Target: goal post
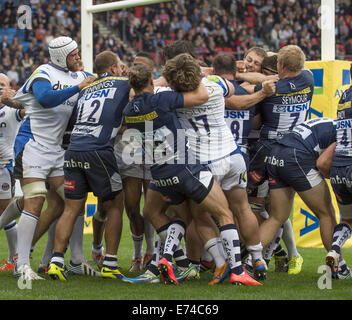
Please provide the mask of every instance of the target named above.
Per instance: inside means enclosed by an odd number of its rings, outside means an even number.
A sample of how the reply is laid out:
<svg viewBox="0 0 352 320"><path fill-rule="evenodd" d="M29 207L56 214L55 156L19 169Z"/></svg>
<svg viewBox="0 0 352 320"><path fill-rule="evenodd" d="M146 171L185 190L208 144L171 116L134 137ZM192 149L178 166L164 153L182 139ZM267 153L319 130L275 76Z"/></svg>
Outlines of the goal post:
<svg viewBox="0 0 352 320"><path fill-rule="evenodd" d="M89 72L93 72L93 14L97 13L134 7L155 4L163 2L169 2L173 0L125 0L93 5L93 0L82 0L81 3L81 55L85 70Z"/></svg>

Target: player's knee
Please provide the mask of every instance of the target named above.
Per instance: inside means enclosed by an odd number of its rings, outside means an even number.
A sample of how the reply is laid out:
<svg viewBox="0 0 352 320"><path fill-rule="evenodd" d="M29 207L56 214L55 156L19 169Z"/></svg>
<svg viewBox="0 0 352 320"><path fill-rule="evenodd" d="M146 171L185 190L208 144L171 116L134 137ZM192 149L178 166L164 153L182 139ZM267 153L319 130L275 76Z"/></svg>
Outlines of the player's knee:
<svg viewBox="0 0 352 320"><path fill-rule="evenodd" d="M24 197L24 199L31 199L35 198L40 197L46 198L47 193L47 189L44 181L36 181L22 186L22 190Z"/></svg>
<svg viewBox="0 0 352 320"><path fill-rule="evenodd" d="M94 219L98 221L103 223L107 221L107 217L105 213L101 211L97 210L98 211L95 211L93 215Z"/></svg>
<svg viewBox="0 0 352 320"><path fill-rule="evenodd" d="M65 200L64 187L64 185L59 186L56 190L56 192L63 201Z"/></svg>

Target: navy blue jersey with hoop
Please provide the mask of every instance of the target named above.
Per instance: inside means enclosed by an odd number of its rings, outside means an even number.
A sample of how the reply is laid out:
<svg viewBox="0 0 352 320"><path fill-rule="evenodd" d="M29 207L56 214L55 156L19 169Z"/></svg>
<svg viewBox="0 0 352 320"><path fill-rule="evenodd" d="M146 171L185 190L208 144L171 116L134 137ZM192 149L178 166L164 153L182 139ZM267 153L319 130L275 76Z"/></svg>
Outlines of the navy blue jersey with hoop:
<svg viewBox="0 0 352 320"><path fill-rule="evenodd" d="M234 110L225 108L225 120L231 131L237 144L242 148L248 148L248 137L250 132L252 128L254 117L257 114L256 109L256 105L250 108L245 110ZM233 80L228 80L233 84L235 88L235 95L247 95L250 93Z"/></svg>
<svg viewBox="0 0 352 320"><path fill-rule="evenodd" d="M277 141L280 144L294 148L300 150L311 153L317 159L323 151L329 146L336 141L336 120L328 118L316 118L306 121L299 125L294 127L291 132L286 133L282 138Z"/></svg>
<svg viewBox="0 0 352 320"><path fill-rule="evenodd" d="M69 145L68 150L79 151L90 151L100 149L113 148L116 135L122 124L122 112L128 102L130 89L127 77L120 77L112 76L106 73L98 78L93 83L86 87L80 92L74 116L75 122L72 132Z"/></svg>
<svg viewBox="0 0 352 320"><path fill-rule="evenodd" d="M275 94L262 100L259 104L262 122L263 125L260 134L260 139L270 140L274 140L281 136L282 133L293 129L293 127L305 121L308 114L314 89L314 79L312 73L307 70L302 70L300 74L296 77L280 79L276 84L276 90ZM261 89L263 85L258 85L255 90L257 91Z"/></svg>
<svg viewBox="0 0 352 320"><path fill-rule="evenodd" d="M141 139L142 147L145 154L144 164L150 164L151 173L154 179L163 178L176 175L181 170L183 170L188 161L189 155L187 141L184 131L177 117L175 110L184 107L184 99L181 93L168 91L155 94L149 93L145 93L135 96L133 100L127 105L123 113L127 129L137 129L136 134L141 133L141 137L132 137L136 140ZM129 134L134 134L130 130Z"/></svg>
<svg viewBox="0 0 352 320"><path fill-rule="evenodd" d="M352 164L352 86L344 92L339 102L337 110L337 116L336 139L336 147L333 161L332 166L343 166Z"/></svg>

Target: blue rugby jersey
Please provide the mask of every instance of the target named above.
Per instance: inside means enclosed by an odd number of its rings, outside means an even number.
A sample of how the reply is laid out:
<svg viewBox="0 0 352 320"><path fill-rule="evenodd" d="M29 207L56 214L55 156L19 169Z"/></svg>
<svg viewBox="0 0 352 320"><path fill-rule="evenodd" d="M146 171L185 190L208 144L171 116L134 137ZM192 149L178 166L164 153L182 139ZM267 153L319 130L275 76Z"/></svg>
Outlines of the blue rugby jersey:
<svg viewBox="0 0 352 320"><path fill-rule="evenodd" d="M336 147L333 161L332 166L343 166L352 164L352 86L344 92L339 102L337 110L336 140Z"/></svg>
<svg viewBox="0 0 352 320"><path fill-rule="evenodd" d="M141 134L140 138L145 156L145 163L150 165L150 169L154 180L177 175L177 173L184 169L190 157L186 136L178 119L176 113L176 109L185 107L182 93L167 91L155 94L149 93L145 93L135 96L133 100L127 105L123 113L127 129L135 129ZM133 138L139 140L137 136ZM132 134L130 130L129 134Z"/></svg>
<svg viewBox="0 0 352 320"><path fill-rule="evenodd" d="M86 87L80 92L74 116L75 122L72 131L68 150L77 151L89 151L108 148L113 148L114 143L117 133L121 127L123 118L122 116L123 110L127 104L129 99L129 93L130 89L127 77L120 77L112 76L107 73L96 79L93 83Z"/></svg>
<svg viewBox="0 0 352 320"><path fill-rule="evenodd" d="M336 120L328 118L316 118L304 122L299 125L294 127L291 132L286 133L282 138L277 141L280 144L301 150L307 152L311 153L315 158L318 158L324 150L336 141Z"/></svg>
<svg viewBox="0 0 352 320"><path fill-rule="evenodd" d="M314 79L312 73L303 69L297 77L280 79L276 85L276 90L275 94L262 100L258 105L260 109L261 117L263 125L260 134L260 139L271 140L276 139L282 135L282 133L293 129L293 127L305 121L309 111L314 89ZM257 91L261 89L263 85L258 85L255 90Z"/></svg>
<svg viewBox="0 0 352 320"><path fill-rule="evenodd" d="M248 137L250 132L252 128L254 118L257 113L257 109L256 105L248 109L244 110L235 110L229 109L225 107L225 118L226 122L230 129L234 137L234 139L240 147L242 151L248 148ZM248 95L249 93L234 80L228 80L233 84L235 88L235 95Z"/></svg>

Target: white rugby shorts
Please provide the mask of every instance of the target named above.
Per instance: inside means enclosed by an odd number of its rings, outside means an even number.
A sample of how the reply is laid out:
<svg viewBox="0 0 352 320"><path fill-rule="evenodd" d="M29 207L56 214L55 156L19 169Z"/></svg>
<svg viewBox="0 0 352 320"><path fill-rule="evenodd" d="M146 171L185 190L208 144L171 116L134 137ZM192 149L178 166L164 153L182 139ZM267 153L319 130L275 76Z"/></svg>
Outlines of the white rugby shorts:
<svg viewBox="0 0 352 320"><path fill-rule="evenodd" d="M28 178L35 178L46 179L52 177L64 176L63 165L64 167L64 157L65 151L61 148L56 147L52 149L42 145L35 141L31 139L26 143L23 149L18 155L15 162L15 178L19 179Z"/></svg>
<svg viewBox="0 0 352 320"><path fill-rule="evenodd" d="M208 166L212 173L215 179L219 184L223 190L228 191L235 187L246 188L247 184L247 177L246 164L243 157L241 153L237 153L224 158L210 163Z"/></svg>

